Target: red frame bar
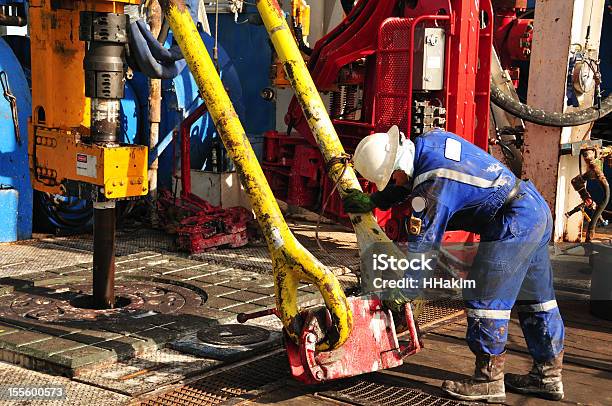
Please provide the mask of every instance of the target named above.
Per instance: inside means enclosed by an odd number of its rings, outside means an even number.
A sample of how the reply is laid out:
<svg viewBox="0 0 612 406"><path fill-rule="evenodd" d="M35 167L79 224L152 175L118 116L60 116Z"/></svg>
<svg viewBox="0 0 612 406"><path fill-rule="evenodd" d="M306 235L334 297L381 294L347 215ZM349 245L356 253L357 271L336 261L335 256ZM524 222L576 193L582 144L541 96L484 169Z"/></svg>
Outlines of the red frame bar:
<svg viewBox="0 0 612 406"><path fill-rule="evenodd" d="M193 124L207 112L206 104L201 104L187 117L181 122L179 132L180 132L181 152L181 196L184 197L187 195L191 194L191 180L190 147L190 136L189 132Z"/></svg>

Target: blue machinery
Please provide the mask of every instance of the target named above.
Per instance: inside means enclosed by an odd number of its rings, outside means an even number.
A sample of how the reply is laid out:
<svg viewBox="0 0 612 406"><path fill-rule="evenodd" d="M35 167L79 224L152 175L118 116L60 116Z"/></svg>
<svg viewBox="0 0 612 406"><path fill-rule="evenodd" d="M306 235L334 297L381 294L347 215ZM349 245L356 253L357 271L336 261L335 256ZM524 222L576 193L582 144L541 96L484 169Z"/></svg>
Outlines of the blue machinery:
<svg viewBox="0 0 612 406"><path fill-rule="evenodd" d="M27 143L27 124L31 111L31 99L29 87L24 71L20 63L5 40L0 39L0 76L2 83L0 90L0 242L12 241L30 238L32 230L32 188L30 182Z"/></svg>

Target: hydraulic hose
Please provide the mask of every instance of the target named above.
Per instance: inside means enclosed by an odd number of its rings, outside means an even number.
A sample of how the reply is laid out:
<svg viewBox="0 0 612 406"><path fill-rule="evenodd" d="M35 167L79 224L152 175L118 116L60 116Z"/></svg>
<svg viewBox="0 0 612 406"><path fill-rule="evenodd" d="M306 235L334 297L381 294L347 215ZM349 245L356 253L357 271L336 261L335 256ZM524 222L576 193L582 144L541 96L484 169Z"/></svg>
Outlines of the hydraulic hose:
<svg viewBox="0 0 612 406"><path fill-rule="evenodd" d="M609 95L606 99L602 100L600 108L592 107L577 111L566 113L550 112L527 105L516 100L505 94L501 88L491 81L491 101L505 111L527 121L543 126L558 127L572 127L591 123L609 114L612 110L612 95Z"/></svg>
<svg viewBox="0 0 612 406"><path fill-rule="evenodd" d="M313 49L306 45L304 41L303 36L302 25L297 25L299 26L294 26L294 32L297 42L300 51L309 56L313 54Z"/></svg>
<svg viewBox="0 0 612 406"><path fill-rule="evenodd" d="M183 56L178 45L173 45L168 49L162 46L162 45L147 27L143 20L138 20L136 23L152 54L155 59L161 62L166 62L171 63L183 59Z"/></svg>
<svg viewBox="0 0 612 406"><path fill-rule="evenodd" d="M148 42L143 35L138 23L135 22L130 24L130 33L129 37L130 49L130 54L136 63L136 68L148 77L156 79L172 79L178 75L184 68L186 64L185 60L175 61L165 61L159 62L153 54ZM158 48L155 53L159 56L169 56L163 54ZM161 47L155 38L151 34L151 38Z"/></svg>
<svg viewBox="0 0 612 406"><path fill-rule="evenodd" d="M591 150L583 151L583 157L588 167L590 172L594 174L604 190L604 198L597 206L597 208L589 223L586 236L586 241L590 242L594 235L596 226L599 219L602 215L610 200L610 187L606 177L603 171L596 161L595 151Z"/></svg>

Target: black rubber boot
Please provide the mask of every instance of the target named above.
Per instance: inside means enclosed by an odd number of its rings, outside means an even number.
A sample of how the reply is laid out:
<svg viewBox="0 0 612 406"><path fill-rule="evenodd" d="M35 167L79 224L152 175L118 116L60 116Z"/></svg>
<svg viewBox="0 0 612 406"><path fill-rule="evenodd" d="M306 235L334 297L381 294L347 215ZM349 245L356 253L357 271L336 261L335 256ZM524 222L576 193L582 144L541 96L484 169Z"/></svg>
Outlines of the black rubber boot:
<svg viewBox="0 0 612 406"><path fill-rule="evenodd" d="M499 355L478 354L476 357L475 372L473 377L462 381L444 381L442 385L442 390L456 399L467 401L484 401L488 403L501 403L505 402L504 372L505 352Z"/></svg>
<svg viewBox="0 0 612 406"><path fill-rule="evenodd" d="M546 362L534 362L532 369L527 375L507 374L505 377L505 383L510 390L517 393L534 395L549 400L560 401L564 396L562 380L562 367L563 351L555 358Z"/></svg>

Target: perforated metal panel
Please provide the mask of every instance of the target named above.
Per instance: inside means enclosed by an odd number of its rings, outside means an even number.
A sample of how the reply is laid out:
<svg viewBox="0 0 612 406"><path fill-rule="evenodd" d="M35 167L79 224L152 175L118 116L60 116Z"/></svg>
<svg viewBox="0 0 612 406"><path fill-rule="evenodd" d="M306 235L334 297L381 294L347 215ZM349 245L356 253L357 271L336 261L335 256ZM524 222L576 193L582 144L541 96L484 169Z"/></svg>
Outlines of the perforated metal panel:
<svg viewBox="0 0 612 406"><path fill-rule="evenodd" d="M404 133L408 129L410 89L409 82L411 71L408 58L413 50L409 41L411 24L408 19L393 18L388 20L382 25L379 36L379 46L377 58L376 90L374 123L376 131L386 131L393 125L397 125Z"/></svg>

